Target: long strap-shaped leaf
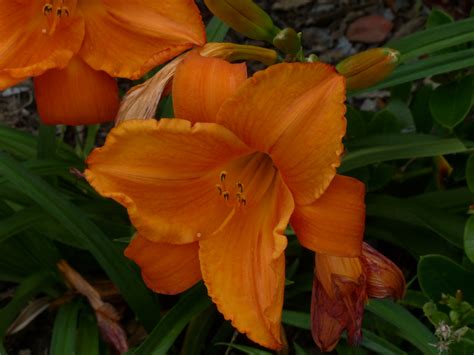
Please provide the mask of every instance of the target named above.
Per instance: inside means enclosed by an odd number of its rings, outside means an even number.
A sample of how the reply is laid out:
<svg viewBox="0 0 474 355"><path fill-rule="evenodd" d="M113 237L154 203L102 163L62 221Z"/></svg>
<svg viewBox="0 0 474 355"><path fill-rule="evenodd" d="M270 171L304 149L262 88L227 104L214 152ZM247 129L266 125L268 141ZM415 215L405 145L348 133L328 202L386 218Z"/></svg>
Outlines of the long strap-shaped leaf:
<svg viewBox="0 0 474 355"><path fill-rule="evenodd" d="M28 170L5 153L0 152L0 173L21 191L39 205L43 207L46 212L64 226L69 232L83 243L93 255L108 275L120 290L123 296L147 329L151 329L159 318L159 306L153 294L146 288L139 275L132 266L129 260L125 258L118 248L114 245L94 223L89 220L81 210L71 203L63 198L60 194L41 178L31 174Z"/></svg>

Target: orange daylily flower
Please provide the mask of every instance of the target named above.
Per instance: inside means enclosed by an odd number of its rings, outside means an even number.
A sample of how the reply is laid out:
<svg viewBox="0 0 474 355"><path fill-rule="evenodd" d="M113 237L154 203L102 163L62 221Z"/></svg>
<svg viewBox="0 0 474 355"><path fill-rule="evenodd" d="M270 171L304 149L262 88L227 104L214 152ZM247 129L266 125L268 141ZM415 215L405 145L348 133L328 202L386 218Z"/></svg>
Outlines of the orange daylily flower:
<svg viewBox="0 0 474 355"><path fill-rule="evenodd" d="M402 272L395 264L364 242L362 252L359 257L340 257L320 254L316 254L316 269L313 287L311 313L313 339L323 351L332 351L336 346L342 333L346 328L349 344L358 344L362 336L361 327L364 307L368 297L375 298L386 298L401 299L405 291L405 282Z"/></svg>
<svg viewBox="0 0 474 355"><path fill-rule="evenodd" d="M197 8L193 0L90 0L0 0L0 91L32 76L34 80L38 111L44 123L87 124L113 120L118 109L118 87L113 77L136 79L151 69L193 46L202 46L205 42L204 28Z"/></svg>
<svg viewBox="0 0 474 355"><path fill-rule="evenodd" d="M126 207L137 234L126 250L126 255L141 267L143 277L148 286L156 292L174 294L186 290L202 278L212 299L222 313L238 330L265 347L277 349L282 346L280 326L285 278L285 250L287 241L284 231L290 220L302 244L317 253L355 258L360 256L365 216L363 183L351 178L335 174L343 151L342 138L345 133L345 80L331 66L320 63L292 63L276 64L246 80L246 64L232 64L220 59L203 57L193 51L178 66L173 84L174 119L124 121L111 131L104 146L93 151L87 160L88 166L85 175L90 184L102 195L114 199Z"/></svg>

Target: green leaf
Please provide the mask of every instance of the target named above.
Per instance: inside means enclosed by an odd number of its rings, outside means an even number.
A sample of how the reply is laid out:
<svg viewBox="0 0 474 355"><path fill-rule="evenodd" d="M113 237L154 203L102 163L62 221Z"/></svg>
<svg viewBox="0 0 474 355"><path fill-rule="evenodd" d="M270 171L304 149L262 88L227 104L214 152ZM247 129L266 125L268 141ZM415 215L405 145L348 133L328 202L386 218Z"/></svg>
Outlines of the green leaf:
<svg viewBox="0 0 474 355"><path fill-rule="evenodd" d="M40 124L39 133L39 137L37 147L37 159L49 159L53 158L56 152L57 145L56 144L56 125L48 125Z"/></svg>
<svg viewBox="0 0 474 355"><path fill-rule="evenodd" d="M18 211L14 214L6 218L0 220L0 243L12 236L20 233L30 228L38 222L42 221L45 215L40 208L36 207L31 208L26 208Z"/></svg>
<svg viewBox="0 0 474 355"><path fill-rule="evenodd" d="M430 111L435 120L443 126L451 129L463 121L469 112L472 106L472 96L473 90L471 77L466 77L459 82L455 82L445 85L440 86L432 93L430 100Z"/></svg>
<svg viewBox="0 0 474 355"><path fill-rule="evenodd" d="M310 330L311 328L310 314L294 311L287 310L283 310L282 317L282 322L285 324L295 327L303 329Z"/></svg>
<svg viewBox="0 0 474 355"><path fill-rule="evenodd" d="M78 332L77 337L76 350L75 354L80 355L99 355L99 332L96 318L89 307L84 307L81 312L79 317L78 326Z"/></svg>
<svg viewBox="0 0 474 355"><path fill-rule="evenodd" d="M237 344L227 343L219 343L215 345L222 345L227 346L234 349L239 350L245 354L250 355L270 355L273 353L266 351L247 346Z"/></svg>
<svg viewBox="0 0 474 355"><path fill-rule="evenodd" d="M361 345L372 351L376 354L391 355L404 355L408 353L398 348L386 340L372 332L367 330L363 330L363 340Z"/></svg>
<svg viewBox="0 0 474 355"><path fill-rule="evenodd" d="M147 328L151 329L159 317L159 308L155 297L146 287L136 269L132 267L131 262L124 257L122 253L113 242L108 239L98 227L87 218L81 210L72 204L42 179L33 175L20 164L4 153L0 152L0 173L27 196L43 207L43 209L60 223L90 251L105 271L120 290L125 299L132 308L137 316Z"/></svg>
<svg viewBox="0 0 474 355"><path fill-rule="evenodd" d="M397 49L402 53L402 60L405 61L409 59L417 57L424 54L428 54L446 48L452 47L456 45L469 42L474 40L474 18L468 19L434 27L421 31L415 33L397 40L388 42L385 47Z"/></svg>
<svg viewBox="0 0 474 355"><path fill-rule="evenodd" d="M433 91L432 86L423 86L416 91L410 106L412 113L417 132L422 133L429 133L433 126L433 118L430 111L429 106L429 100Z"/></svg>
<svg viewBox="0 0 474 355"><path fill-rule="evenodd" d="M367 216L381 217L399 222L409 223L426 228L436 233L447 241L458 247L463 248L463 235L465 223L465 218L463 217L448 213L443 210L437 209L430 206L415 203L412 199L401 199L390 196L378 195L370 195L367 200Z"/></svg>
<svg viewBox="0 0 474 355"><path fill-rule="evenodd" d="M401 159L417 158L458 153L466 151L466 147L458 139L452 138L445 139L445 138L421 140L414 134L409 137L405 137L410 139L410 143L400 144L389 144L362 149L350 152L344 156L341 167L337 170L340 174L348 171L368 165L380 162Z"/></svg>
<svg viewBox="0 0 474 355"><path fill-rule="evenodd" d="M186 332L186 335L181 350L181 354L184 355L201 354L205 347L205 342L211 328L216 319L217 312L215 307L211 304L205 311L198 315L190 322Z"/></svg>
<svg viewBox="0 0 474 355"><path fill-rule="evenodd" d="M466 169L466 175L467 185L470 191L473 192L474 192L474 154L471 154L467 162Z"/></svg>
<svg viewBox="0 0 474 355"><path fill-rule="evenodd" d="M392 344L373 333L369 331L364 329L363 332L363 336L361 345L369 349L374 351L378 354L404 354L406 353L396 347ZM284 310L282 316L282 322L288 325L303 329L310 330L310 314L299 312Z"/></svg>
<svg viewBox="0 0 474 355"><path fill-rule="evenodd" d="M94 147L96 141L97 133L98 133L100 128L100 124L93 124L95 125L91 125L87 126L87 133L86 137L82 151L83 151L83 157L87 157Z"/></svg>
<svg viewBox="0 0 474 355"><path fill-rule="evenodd" d="M308 354L305 349L298 344L299 343L293 342L294 347L295 355L308 355Z"/></svg>
<svg viewBox="0 0 474 355"><path fill-rule="evenodd" d="M429 331L429 329L403 307L389 300L370 300L366 307L368 311L376 315L392 325L397 329L397 333L416 347L424 354L437 354L436 349L429 344L435 343L437 340L435 336Z"/></svg>
<svg viewBox="0 0 474 355"><path fill-rule="evenodd" d="M447 24L452 23L454 22L453 18L449 14L442 10L437 8L434 8L431 12L428 18L426 25L427 28L430 28L438 26Z"/></svg>
<svg viewBox="0 0 474 355"><path fill-rule="evenodd" d="M24 307L30 300L33 297L55 283L56 279L53 273L41 271L31 275L22 282L15 291L15 293L11 301L4 307L0 311L0 344L3 339L7 330L12 322L13 322Z"/></svg>
<svg viewBox="0 0 474 355"><path fill-rule="evenodd" d="M0 125L0 149L4 150L18 158L25 159L32 159L37 157L37 152L38 138L28 133L6 126ZM57 157L62 159L76 162L80 162L79 158L74 152L73 148L61 141L57 140L56 142L57 146L56 153Z"/></svg>
<svg viewBox="0 0 474 355"><path fill-rule="evenodd" d="M74 354L76 349L76 339L78 315L81 307L81 302L75 301L63 305L60 307L54 322L51 342L49 352L50 355L55 355Z"/></svg>
<svg viewBox="0 0 474 355"><path fill-rule="evenodd" d="M224 39L229 29L229 26L228 26L217 17L215 15L209 22L206 28L206 32L207 42L222 42Z"/></svg>
<svg viewBox="0 0 474 355"><path fill-rule="evenodd" d="M404 305L421 309L423 309L423 307L429 300L421 291L407 290L403 299L401 301L400 299L400 304Z"/></svg>
<svg viewBox="0 0 474 355"><path fill-rule="evenodd" d="M474 262L474 216L470 216L466 223L464 234L464 249L466 254L471 261L472 262Z"/></svg>
<svg viewBox="0 0 474 355"><path fill-rule="evenodd" d="M166 354L187 324L197 315L202 312L211 304L211 299L207 296L206 287L201 283L181 297L179 301L171 310L167 312L146 339L133 353L137 355Z"/></svg>
<svg viewBox="0 0 474 355"><path fill-rule="evenodd" d="M430 298L435 301L440 300L442 293L455 295L457 290L461 290L466 301L470 303L474 303L474 273L466 270L461 266L448 258L440 255L429 255L421 258L418 264L418 277L420 286L424 293Z"/></svg>

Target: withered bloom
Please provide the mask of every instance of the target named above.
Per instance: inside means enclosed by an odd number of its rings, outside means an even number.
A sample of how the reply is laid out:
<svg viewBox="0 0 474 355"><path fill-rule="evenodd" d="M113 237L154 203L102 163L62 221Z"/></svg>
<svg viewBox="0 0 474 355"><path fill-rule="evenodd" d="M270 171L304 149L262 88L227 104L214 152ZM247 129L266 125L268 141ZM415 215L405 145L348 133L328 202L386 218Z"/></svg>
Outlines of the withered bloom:
<svg viewBox="0 0 474 355"><path fill-rule="evenodd" d="M316 270L313 285L311 311L312 333L314 341L324 351L330 351L334 349L338 342L343 331L347 329L348 344L355 345L361 342L362 336L361 327L365 303L369 297L374 298L390 298L399 299L403 297L405 286L405 280L399 268L392 262L367 244L363 242L362 256L353 258L316 254Z"/></svg>

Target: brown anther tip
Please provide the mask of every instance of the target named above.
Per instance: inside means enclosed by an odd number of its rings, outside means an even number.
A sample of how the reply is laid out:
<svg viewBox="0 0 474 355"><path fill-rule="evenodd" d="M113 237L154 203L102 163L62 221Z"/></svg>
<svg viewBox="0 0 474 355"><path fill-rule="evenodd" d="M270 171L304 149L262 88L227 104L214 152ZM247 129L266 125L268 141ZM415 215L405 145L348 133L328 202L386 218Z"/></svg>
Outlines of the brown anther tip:
<svg viewBox="0 0 474 355"><path fill-rule="evenodd" d="M219 195L222 195L223 190L221 185L217 184L216 183L216 187L218 191Z"/></svg>
<svg viewBox="0 0 474 355"><path fill-rule="evenodd" d="M240 182L239 181L236 185L238 188L241 194L242 192L243 194L244 188L244 187L242 183Z"/></svg>
<svg viewBox="0 0 474 355"><path fill-rule="evenodd" d="M240 203L244 206L246 206L246 202L247 203L245 198L242 198L240 201Z"/></svg>
<svg viewBox="0 0 474 355"><path fill-rule="evenodd" d="M223 183L227 175L227 172L226 171L222 171L220 174L220 179Z"/></svg>
<svg viewBox="0 0 474 355"><path fill-rule="evenodd" d="M228 191L227 191L223 192L223 194L224 200L228 201L230 196Z"/></svg>

